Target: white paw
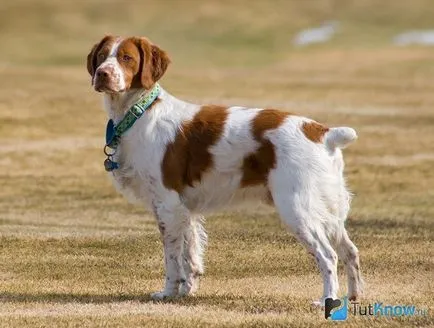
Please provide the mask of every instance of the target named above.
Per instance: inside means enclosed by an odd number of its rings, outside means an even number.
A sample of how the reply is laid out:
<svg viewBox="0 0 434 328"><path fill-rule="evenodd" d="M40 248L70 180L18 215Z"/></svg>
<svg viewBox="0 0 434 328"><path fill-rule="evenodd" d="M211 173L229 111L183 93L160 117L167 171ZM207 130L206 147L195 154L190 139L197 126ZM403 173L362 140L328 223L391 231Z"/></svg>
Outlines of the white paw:
<svg viewBox="0 0 434 328"><path fill-rule="evenodd" d="M182 297L185 296L191 295L191 291L190 291L191 289L187 286L185 285L187 284L183 284L180 286L179 293L178 295Z"/></svg>
<svg viewBox="0 0 434 328"><path fill-rule="evenodd" d="M155 301L160 301L170 297L175 296L171 294L166 292L167 291L162 291L160 292L156 292L151 294L151 299Z"/></svg>
<svg viewBox="0 0 434 328"><path fill-rule="evenodd" d="M195 284L191 285L187 283L182 283L179 290L179 296L185 296L192 295L196 292L197 288L195 288Z"/></svg>

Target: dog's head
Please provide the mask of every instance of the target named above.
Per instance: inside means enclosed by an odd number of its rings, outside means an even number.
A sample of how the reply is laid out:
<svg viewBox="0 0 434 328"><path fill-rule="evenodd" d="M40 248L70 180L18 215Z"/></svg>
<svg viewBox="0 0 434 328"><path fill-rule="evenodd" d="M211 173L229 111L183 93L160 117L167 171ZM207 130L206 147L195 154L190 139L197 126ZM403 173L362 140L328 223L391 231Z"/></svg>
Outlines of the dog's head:
<svg viewBox="0 0 434 328"><path fill-rule="evenodd" d="M126 91L130 89L139 88L150 89L164 74L170 61L167 53L143 37L135 37L123 38L112 36L105 36L100 42L94 45L87 57L87 68L89 73L92 77L92 84L97 92L118 93Z"/></svg>

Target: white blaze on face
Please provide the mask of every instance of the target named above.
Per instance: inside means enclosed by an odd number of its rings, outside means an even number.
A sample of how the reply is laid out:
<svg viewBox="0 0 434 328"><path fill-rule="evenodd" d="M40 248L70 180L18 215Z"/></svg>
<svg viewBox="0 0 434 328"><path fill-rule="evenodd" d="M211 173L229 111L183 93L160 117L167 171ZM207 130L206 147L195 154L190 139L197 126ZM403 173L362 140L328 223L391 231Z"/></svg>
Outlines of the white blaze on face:
<svg viewBox="0 0 434 328"><path fill-rule="evenodd" d="M119 37L113 45L108 56L102 64L97 68L96 73L93 80L93 84L95 84L95 80L97 77L97 72L103 70L107 71L109 74L110 85L113 91L117 92L125 90L126 86L124 75L124 73L117 59L117 54L119 47L123 40L123 39Z"/></svg>

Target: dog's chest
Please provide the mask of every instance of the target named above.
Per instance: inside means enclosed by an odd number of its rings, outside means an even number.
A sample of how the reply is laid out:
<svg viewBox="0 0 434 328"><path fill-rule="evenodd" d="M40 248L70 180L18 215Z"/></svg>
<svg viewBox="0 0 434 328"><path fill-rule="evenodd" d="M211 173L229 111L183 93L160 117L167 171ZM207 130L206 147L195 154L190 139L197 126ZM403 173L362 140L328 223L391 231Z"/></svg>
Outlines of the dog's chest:
<svg viewBox="0 0 434 328"><path fill-rule="evenodd" d="M129 140L123 140L120 144L116 153L113 159L119 164L119 169L115 170L110 173L114 186L127 200L133 203L139 203L143 205L149 203L152 197L152 187L156 178L155 158L152 158L151 150L146 145L144 142L138 142L137 138L132 138Z"/></svg>
<svg viewBox="0 0 434 328"><path fill-rule="evenodd" d="M143 203L147 198L146 188L144 188L144 185L136 171L131 168L122 168L124 169L119 169L110 173L110 176L117 191L121 193L126 199L132 203Z"/></svg>

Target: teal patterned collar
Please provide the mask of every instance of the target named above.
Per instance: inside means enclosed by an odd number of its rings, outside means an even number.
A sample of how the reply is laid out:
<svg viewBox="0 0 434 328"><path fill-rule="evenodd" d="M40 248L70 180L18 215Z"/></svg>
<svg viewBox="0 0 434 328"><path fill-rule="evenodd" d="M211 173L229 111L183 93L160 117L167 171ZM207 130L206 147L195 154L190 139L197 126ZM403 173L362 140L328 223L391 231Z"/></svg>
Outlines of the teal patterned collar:
<svg viewBox="0 0 434 328"><path fill-rule="evenodd" d="M152 90L130 108L122 119L116 126L111 118L108 122L106 129L106 144L104 148L104 152L107 157L104 163L105 169L109 171L119 168L118 163L112 161L112 157L115 153L120 141L121 136L128 131L153 103L157 98L161 92L161 88L157 82ZM108 150L112 148L112 151Z"/></svg>

